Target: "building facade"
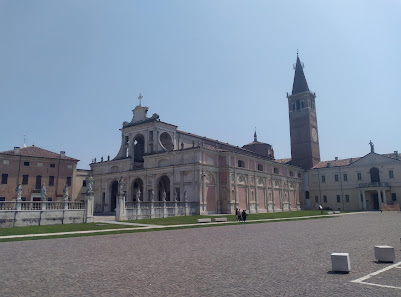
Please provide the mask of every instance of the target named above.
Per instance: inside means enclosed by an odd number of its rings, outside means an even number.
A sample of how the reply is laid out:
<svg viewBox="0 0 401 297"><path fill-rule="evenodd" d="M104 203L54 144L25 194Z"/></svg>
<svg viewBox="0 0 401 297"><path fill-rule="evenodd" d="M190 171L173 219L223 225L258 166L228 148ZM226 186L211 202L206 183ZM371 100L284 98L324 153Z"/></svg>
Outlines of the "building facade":
<svg viewBox="0 0 401 297"><path fill-rule="evenodd" d="M78 160L67 156L63 150L59 154L34 146L30 146L22 148L16 147L12 150L0 152L0 172L1 176L0 189L0 201L16 201L16 188L20 183L22 187L22 201L40 201L42 184L46 186L48 201L61 201L63 196L63 189L67 184L69 197L72 197L75 185L74 181L76 176L76 168Z"/></svg>
<svg viewBox="0 0 401 297"><path fill-rule="evenodd" d="M319 204L326 208L336 210L382 210L383 204L394 205L398 204L401 196L401 167L400 154L396 151L392 154L377 154L373 151L362 157L345 159L320 162L311 169L307 171L306 176L308 183L306 186L307 195L306 204L312 208L316 208Z"/></svg>
<svg viewBox="0 0 401 297"><path fill-rule="evenodd" d="M125 184L126 201L183 201L199 203L199 214L234 213L236 208L245 209L252 213L272 211L294 210L300 207L299 197L303 190L303 169L273 160L274 153L271 145L257 141L256 132L253 142L241 148L232 145L178 130L177 126L160 121L158 114L147 117L148 108L138 105L133 111L133 118L131 122L123 122L120 151L114 159L91 163L95 184L95 212L109 212L115 209L119 178L123 177Z"/></svg>

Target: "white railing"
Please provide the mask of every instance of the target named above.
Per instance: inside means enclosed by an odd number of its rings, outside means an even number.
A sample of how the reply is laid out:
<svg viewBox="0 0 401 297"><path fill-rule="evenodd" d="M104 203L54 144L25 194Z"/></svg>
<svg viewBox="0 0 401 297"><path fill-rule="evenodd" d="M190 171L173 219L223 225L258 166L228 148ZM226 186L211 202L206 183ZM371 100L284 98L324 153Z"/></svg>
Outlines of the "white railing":
<svg viewBox="0 0 401 297"><path fill-rule="evenodd" d="M164 201L166 202L160 201L148 202L125 202L125 208L128 221L129 220L134 220L138 219L171 217L180 216L186 216L199 214L199 202Z"/></svg>
<svg viewBox="0 0 401 297"><path fill-rule="evenodd" d="M85 209L85 202L72 202L68 201L64 202L56 201L34 201L36 202L28 201L2 201L0 204L0 210L57 210L75 210Z"/></svg>

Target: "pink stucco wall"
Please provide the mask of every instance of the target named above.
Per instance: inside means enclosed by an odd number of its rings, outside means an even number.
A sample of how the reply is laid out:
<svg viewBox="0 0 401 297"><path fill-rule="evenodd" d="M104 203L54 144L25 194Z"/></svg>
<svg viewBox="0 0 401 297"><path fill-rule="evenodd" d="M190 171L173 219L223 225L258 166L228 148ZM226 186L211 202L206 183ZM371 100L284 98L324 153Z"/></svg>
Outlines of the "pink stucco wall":
<svg viewBox="0 0 401 297"><path fill-rule="evenodd" d="M238 187L238 192L239 208L242 210L247 208L246 201L246 189L242 187Z"/></svg>
<svg viewBox="0 0 401 297"><path fill-rule="evenodd" d="M215 186L208 186L207 189L207 211L216 211L217 209L215 193Z"/></svg>
<svg viewBox="0 0 401 297"><path fill-rule="evenodd" d="M221 172L220 175L220 183L227 183L227 173L223 172Z"/></svg>
<svg viewBox="0 0 401 297"><path fill-rule="evenodd" d="M275 190L273 192L274 198L273 200L275 205L275 209L281 209L281 207L279 195L279 191Z"/></svg>
<svg viewBox="0 0 401 297"><path fill-rule="evenodd" d="M227 166L226 157L224 156L220 156L219 159L219 166L222 167L223 167Z"/></svg>
<svg viewBox="0 0 401 297"><path fill-rule="evenodd" d="M264 193L263 189L258 189L257 192L257 196L258 204L259 208L265 209L266 207L264 197Z"/></svg>

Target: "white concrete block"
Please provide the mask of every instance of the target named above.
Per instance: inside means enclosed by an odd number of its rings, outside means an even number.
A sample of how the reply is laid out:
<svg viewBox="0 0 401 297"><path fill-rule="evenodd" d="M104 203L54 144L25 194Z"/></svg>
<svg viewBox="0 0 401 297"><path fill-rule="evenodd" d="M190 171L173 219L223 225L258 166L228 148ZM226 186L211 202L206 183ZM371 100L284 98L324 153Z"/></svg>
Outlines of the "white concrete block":
<svg viewBox="0 0 401 297"><path fill-rule="evenodd" d="M332 270L338 272L349 272L351 268L350 264L349 253L332 253L331 256L332 266Z"/></svg>
<svg viewBox="0 0 401 297"><path fill-rule="evenodd" d="M332 211L328 211L327 214L330 215L334 214L334 212Z"/></svg>
<svg viewBox="0 0 401 297"><path fill-rule="evenodd" d="M393 247L389 246L375 246L374 249L375 257L377 261L382 262L394 262L395 260L395 251Z"/></svg>
<svg viewBox="0 0 401 297"><path fill-rule="evenodd" d="M209 218L200 218L202 219L197 219L197 223L207 223L211 222L211 219Z"/></svg>
<svg viewBox="0 0 401 297"><path fill-rule="evenodd" d="M227 222L227 218L225 217L220 217L218 218L214 218L214 221L217 222Z"/></svg>

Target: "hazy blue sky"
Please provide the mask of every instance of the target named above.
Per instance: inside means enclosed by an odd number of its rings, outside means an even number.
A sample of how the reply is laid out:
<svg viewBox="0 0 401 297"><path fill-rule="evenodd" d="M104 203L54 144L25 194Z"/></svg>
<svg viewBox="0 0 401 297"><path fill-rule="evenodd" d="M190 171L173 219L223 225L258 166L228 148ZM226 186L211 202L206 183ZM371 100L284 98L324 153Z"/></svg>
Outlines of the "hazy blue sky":
<svg viewBox="0 0 401 297"><path fill-rule="evenodd" d="M255 125L259 140L273 145L277 158L290 157L290 145L287 92L291 92L294 73L293 66L298 48L309 87L317 96L316 102L322 160L366 155L370 149L368 142L372 140L378 153L401 152L401 75L401 2L397 0L375 1L255 1L212 0L192 1L121 1L80 1L0 0L0 90L1 110L0 151L23 145L25 133L28 146L33 144L57 152L64 149L69 156L80 159L79 168L88 168L91 158L118 154L121 138L120 129L123 121L130 121L139 93L143 94L143 105L149 106L149 114L158 113L162 121L178 125L178 129L241 146L252 141Z"/></svg>

